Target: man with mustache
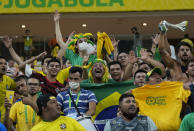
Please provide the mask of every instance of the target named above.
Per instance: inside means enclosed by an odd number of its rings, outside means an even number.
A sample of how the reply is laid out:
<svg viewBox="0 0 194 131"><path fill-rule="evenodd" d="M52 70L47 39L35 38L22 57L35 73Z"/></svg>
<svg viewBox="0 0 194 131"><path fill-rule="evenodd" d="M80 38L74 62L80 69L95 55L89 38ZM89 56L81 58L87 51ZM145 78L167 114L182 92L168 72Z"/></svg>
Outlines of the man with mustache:
<svg viewBox="0 0 194 131"><path fill-rule="evenodd" d="M157 128L153 121L147 116L138 115L139 108L138 110L135 99L133 95L128 93L129 94L122 94L120 98L119 99L119 109L121 113L120 115L113 119L108 121L105 126L104 131L140 131L156 131L157 129Z"/></svg>

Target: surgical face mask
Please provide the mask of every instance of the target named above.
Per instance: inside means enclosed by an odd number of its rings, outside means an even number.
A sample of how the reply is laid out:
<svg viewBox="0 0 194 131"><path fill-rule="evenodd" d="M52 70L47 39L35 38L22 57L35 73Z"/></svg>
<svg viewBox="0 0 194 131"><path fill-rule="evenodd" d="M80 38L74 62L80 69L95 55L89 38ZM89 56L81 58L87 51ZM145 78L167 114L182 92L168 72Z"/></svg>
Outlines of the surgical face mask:
<svg viewBox="0 0 194 131"><path fill-rule="evenodd" d="M69 85L71 89L75 89L79 88L80 84L81 83L75 82L69 82Z"/></svg>
<svg viewBox="0 0 194 131"><path fill-rule="evenodd" d="M87 50L88 44L87 42L81 42L83 43L79 43L78 46L78 47L80 51Z"/></svg>

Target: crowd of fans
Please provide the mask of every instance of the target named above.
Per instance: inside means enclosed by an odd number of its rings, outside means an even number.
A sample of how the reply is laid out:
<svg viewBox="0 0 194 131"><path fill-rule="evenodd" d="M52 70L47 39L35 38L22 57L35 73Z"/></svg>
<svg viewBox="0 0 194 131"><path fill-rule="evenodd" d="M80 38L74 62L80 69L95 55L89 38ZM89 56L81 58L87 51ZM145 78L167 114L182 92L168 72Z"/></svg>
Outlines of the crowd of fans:
<svg viewBox="0 0 194 131"><path fill-rule="evenodd" d="M155 88L155 85L159 85L163 83L167 83L164 87L160 87L163 91L173 96L172 102L176 103L178 99L182 104L173 108L177 108L181 111L175 113L171 118L175 121L182 120L182 123L172 123L168 125L170 130L190 131L194 129L193 123L194 117L193 113L194 109L194 87L193 89L194 73L193 46L192 40L186 38L182 40L174 47L168 43L166 26L160 22L160 32L153 37L152 48L148 49L143 48L141 43L138 44L139 49L134 47L130 52L118 52L118 48L119 40L112 39L112 41L106 33L97 33L97 43L91 33L81 34L76 34L73 31L65 43L62 37L59 22L60 18L60 14L56 11L54 16L56 39L57 44L52 45L58 47L53 49L51 56L45 52L24 61L15 51L12 46L12 40L6 35L2 40L11 55L13 59L9 61L1 55L0 60L0 95L1 99L0 112L1 119L0 130L37 131L49 131L57 130L82 131L87 130L77 120L78 117L94 116L96 112L97 99L95 95L92 91L81 88L80 83L92 83L96 84L107 83L117 83L125 81L132 81L136 89L130 89L120 96L117 117L107 121L104 130L107 131L123 131L127 130L138 131L151 131L162 130L160 126L156 127L160 121L153 120L148 116L137 114L141 108L141 102L138 102L139 97L150 91L154 94L150 87ZM30 46L31 43L24 46L26 56L31 55ZM176 83L174 90L168 90L167 88L171 89L171 83ZM14 90L14 97L9 99L7 93L13 93ZM25 42L31 38L26 31ZM139 38L139 33L133 33ZM181 98L176 93L181 92ZM153 108L149 111L157 110Z"/></svg>

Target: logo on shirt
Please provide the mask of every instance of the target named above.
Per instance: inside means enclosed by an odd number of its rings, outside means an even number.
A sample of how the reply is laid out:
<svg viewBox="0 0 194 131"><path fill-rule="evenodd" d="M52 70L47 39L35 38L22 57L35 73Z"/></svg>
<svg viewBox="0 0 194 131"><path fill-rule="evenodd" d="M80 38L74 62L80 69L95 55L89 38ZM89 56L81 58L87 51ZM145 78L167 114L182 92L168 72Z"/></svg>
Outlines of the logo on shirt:
<svg viewBox="0 0 194 131"><path fill-rule="evenodd" d="M146 104L151 105L166 105L166 96L160 96L156 97L148 96L146 99Z"/></svg>
<svg viewBox="0 0 194 131"><path fill-rule="evenodd" d="M64 123L65 124L61 124L60 127L61 129L65 129L66 128L66 124Z"/></svg>
<svg viewBox="0 0 194 131"><path fill-rule="evenodd" d="M21 115L25 112L19 112L19 115Z"/></svg>

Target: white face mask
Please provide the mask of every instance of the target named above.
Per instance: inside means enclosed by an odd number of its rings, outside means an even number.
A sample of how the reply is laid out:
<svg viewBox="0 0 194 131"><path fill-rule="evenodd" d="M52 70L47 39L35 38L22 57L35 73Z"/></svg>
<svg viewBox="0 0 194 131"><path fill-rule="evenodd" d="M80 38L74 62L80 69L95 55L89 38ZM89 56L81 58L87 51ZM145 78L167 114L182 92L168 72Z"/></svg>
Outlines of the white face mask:
<svg viewBox="0 0 194 131"><path fill-rule="evenodd" d="M78 47L80 51L87 50L88 43L86 42L81 42L83 43L79 43L78 46Z"/></svg>
<svg viewBox="0 0 194 131"><path fill-rule="evenodd" d="M77 89L80 85L80 83L76 82L69 82L69 85L71 89Z"/></svg>

